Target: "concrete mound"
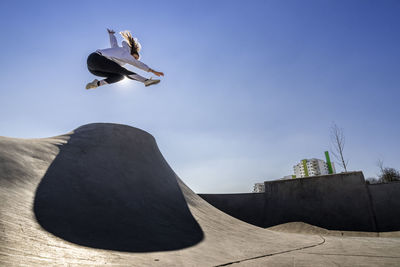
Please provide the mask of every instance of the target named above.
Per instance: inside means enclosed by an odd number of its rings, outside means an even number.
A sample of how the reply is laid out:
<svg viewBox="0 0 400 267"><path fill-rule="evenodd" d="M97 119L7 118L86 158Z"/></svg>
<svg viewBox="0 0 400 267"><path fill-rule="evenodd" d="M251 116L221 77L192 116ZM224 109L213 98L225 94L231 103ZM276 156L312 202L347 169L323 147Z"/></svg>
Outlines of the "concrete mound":
<svg viewBox="0 0 400 267"><path fill-rule="evenodd" d="M97 124L78 128L62 148L42 179L36 191L34 205L34 211L38 222L43 228L57 236L74 243L91 247L122 251L141 252L173 250L187 247L195 244L202 240L203 234L198 224L189 211L176 179L175 174L165 161L157 147L154 138L148 133L131 127Z"/></svg>
<svg viewBox="0 0 400 267"><path fill-rule="evenodd" d="M302 222L289 222L291 223L287 223L278 225L271 227L268 228L269 230L285 232L292 233L316 234L318 234L325 235L329 233L329 230L319 227L315 226Z"/></svg>
<svg viewBox="0 0 400 267"><path fill-rule="evenodd" d="M397 238L400 237L400 231L386 232L372 232L350 231L346 231L330 230L302 222L289 222L291 223L286 223L266 228L273 231L292 233L296 233L309 234L329 236L336 236L357 237L393 237Z"/></svg>
<svg viewBox="0 0 400 267"><path fill-rule="evenodd" d="M222 266L234 264L248 266L252 264L263 266L268 263L276 266L294 263L296 258L304 262L304 254L298 252L322 248L328 243L332 253L335 247L344 248L341 240L328 241L320 235L307 235L266 230L243 222L229 216L210 205L188 188L176 175L163 158L153 137L144 131L132 127L115 124L90 124L81 127L68 134L50 138L36 139L20 139L0 137L0 266L76 265L83 266L105 265L128 266ZM369 260L375 255L381 261L383 252L388 254L386 263L397 262L398 248L400 243L398 239L389 239L384 242L355 240L353 246L368 250L368 244L372 244L369 253ZM383 246L382 251L377 250L377 242ZM352 263L347 257L343 262Z"/></svg>

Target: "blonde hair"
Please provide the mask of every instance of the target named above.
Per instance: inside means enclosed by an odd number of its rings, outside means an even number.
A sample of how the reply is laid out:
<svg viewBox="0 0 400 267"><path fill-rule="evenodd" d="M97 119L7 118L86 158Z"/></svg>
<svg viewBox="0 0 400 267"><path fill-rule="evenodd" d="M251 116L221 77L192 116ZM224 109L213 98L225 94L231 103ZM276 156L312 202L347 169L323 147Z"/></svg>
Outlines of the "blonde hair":
<svg viewBox="0 0 400 267"><path fill-rule="evenodd" d="M138 42L137 38L133 38L130 32L131 31L125 30L120 32L121 36L126 40L128 44L131 48L131 54L135 54L135 53L139 55L139 53L141 49L141 44Z"/></svg>

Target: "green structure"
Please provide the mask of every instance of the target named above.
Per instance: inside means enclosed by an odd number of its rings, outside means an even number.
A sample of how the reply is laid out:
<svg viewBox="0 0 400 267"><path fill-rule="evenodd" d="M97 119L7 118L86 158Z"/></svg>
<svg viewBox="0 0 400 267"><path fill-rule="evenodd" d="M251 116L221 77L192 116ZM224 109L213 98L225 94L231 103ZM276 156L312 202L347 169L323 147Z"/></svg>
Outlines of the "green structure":
<svg viewBox="0 0 400 267"><path fill-rule="evenodd" d="M304 170L305 176L306 177L310 176L309 175L307 165L307 160L305 159L303 159L302 162Z"/></svg>
<svg viewBox="0 0 400 267"><path fill-rule="evenodd" d="M328 172L329 174L333 174L333 171L332 164L330 160L329 152L327 151L325 151L326 162L328 167Z"/></svg>

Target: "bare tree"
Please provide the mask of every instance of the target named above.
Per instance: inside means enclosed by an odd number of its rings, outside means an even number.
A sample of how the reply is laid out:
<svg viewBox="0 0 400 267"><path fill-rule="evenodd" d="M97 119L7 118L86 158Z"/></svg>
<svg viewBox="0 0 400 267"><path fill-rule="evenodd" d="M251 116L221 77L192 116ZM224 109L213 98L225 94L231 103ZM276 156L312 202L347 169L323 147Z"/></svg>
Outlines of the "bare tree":
<svg viewBox="0 0 400 267"><path fill-rule="evenodd" d="M348 160L345 160L343 154L345 142L345 138L344 136L343 129L338 127L334 121L331 127L331 140L333 147L334 148L330 150L338 162L338 163L347 173Z"/></svg>
<svg viewBox="0 0 400 267"><path fill-rule="evenodd" d="M383 160L379 159L378 158L377 165L379 168L382 174L384 171Z"/></svg>
<svg viewBox="0 0 400 267"><path fill-rule="evenodd" d="M394 168L384 167L382 159L381 161L379 158L377 164L380 169L380 173L378 176L379 179L378 180L379 183L387 183L396 181L400 181L400 172Z"/></svg>

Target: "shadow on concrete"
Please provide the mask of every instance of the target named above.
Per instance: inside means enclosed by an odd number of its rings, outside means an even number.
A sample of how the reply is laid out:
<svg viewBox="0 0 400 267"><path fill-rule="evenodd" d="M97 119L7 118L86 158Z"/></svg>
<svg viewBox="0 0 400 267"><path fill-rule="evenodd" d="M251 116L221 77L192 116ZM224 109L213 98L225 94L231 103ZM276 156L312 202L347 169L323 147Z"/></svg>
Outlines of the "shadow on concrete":
<svg viewBox="0 0 400 267"><path fill-rule="evenodd" d="M37 188L33 208L37 221L45 230L67 241L84 246L126 252L146 252L176 250L195 245L203 239L203 233L199 225L190 212L177 182L175 174L163 158L152 136L141 130L127 126L112 124L90 124L79 128L72 134L67 144L60 146L60 152L51 165Z"/></svg>

